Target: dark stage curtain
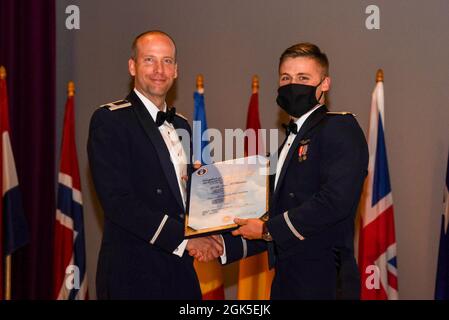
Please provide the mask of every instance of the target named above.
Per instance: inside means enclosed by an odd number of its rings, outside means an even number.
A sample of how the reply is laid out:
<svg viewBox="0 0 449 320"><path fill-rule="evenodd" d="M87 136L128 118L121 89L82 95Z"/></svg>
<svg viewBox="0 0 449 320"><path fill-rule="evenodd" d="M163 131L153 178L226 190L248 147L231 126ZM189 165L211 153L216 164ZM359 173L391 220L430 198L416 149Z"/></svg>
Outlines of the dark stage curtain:
<svg viewBox="0 0 449 320"><path fill-rule="evenodd" d="M0 64L5 66L7 73L12 144L25 213L28 222L30 243L13 254L12 299L50 299L52 292L52 271L53 231L55 215L55 58L55 0L0 0Z"/></svg>

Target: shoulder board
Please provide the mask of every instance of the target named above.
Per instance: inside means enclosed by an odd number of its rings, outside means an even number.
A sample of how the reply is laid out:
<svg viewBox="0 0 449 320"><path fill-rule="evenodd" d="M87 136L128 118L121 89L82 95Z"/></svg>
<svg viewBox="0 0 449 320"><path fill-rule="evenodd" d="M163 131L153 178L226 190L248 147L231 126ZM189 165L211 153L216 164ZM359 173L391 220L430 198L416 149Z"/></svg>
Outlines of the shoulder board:
<svg viewBox="0 0 449 320"><path fill-rule="evenodd" d="M183 115L179 113L176 113L176 115L182 118L187 121L189 120Z"/></svg>
<svg viewBox="0 0 449 320"><path fill-rule="evenodd" d="M120 109L128 107L130 107L132 104L126 100L117 100L119 101L112 102L101 106L101 108L104 107L108 108L110 111L114 111Z"/></svg>
<svg viewBox="0 0 449 320"><path fill-rule="evenodd" d="M355 117L356 117L356 115L350 112L327 112L327 115L351 115Z"/></svg>

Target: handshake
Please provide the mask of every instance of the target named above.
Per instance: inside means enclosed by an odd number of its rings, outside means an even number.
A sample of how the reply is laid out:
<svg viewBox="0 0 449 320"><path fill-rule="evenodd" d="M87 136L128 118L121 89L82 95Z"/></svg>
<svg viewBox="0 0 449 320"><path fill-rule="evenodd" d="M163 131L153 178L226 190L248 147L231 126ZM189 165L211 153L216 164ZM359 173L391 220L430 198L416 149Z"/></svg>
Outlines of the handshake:
<svg viewBox="0 0 449 320"><path fill-rule="evenodd" d="M219 235L212 235L203 237L189 239L187 243L186 249L190 255L196 259L200 262L208 262L217 258L223 255L224 249L223 238Z"/></svg>
<svg viewBox="0 0 449 320"><path fill-rule="evenodd" d="M190 239L187 243L186 249L189 253L189 255L201 262L207 262L217 258L223 255L224 247L223 238L219 235L212 235L204 237ZM241 236L246 239L253 240L262 238L264 223L262 219L243 219L235 218L234 222L240 227L232 232L232 236Z"/></svg>

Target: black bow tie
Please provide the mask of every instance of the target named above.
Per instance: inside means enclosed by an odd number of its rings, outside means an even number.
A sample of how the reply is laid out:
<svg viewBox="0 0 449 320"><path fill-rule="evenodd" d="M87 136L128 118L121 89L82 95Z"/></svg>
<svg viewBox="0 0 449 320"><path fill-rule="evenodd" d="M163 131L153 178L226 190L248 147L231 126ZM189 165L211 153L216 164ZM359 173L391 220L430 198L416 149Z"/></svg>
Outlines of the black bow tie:
<svg viewBox="0 0 449 320"><path fill-rule="evenodd" d="M287 138L288 137L290 133L297 134L298 132L297 128L297 124L292 120L289 120L291 121L287 124L283 124L281 125L285 128L286 134Z"/></svg>
<svg viewBox="0 0 449 320"><path fill-rule="evenodd" d="M175 115L176 113L176 109L173 107L166 112L160 111L157 114L156 121L155 121L157 126L159 127L160 126L166 121L170 123L172 123Z"/></svg>

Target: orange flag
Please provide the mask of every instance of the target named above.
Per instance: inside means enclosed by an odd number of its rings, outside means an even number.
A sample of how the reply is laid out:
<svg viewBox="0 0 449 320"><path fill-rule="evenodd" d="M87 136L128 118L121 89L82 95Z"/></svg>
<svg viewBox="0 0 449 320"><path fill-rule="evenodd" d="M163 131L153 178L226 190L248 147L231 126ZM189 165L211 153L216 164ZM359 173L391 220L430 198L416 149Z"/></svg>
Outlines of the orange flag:
<svg viewBox="0 0 449 320"><path fill-rule="evenodd" d="M200 286L203 300L224 300L224 288L223 281L222 268L218 261L214 260L209 262L199 262L195 259L194 266L198 277L200 282Z"/></svg>

